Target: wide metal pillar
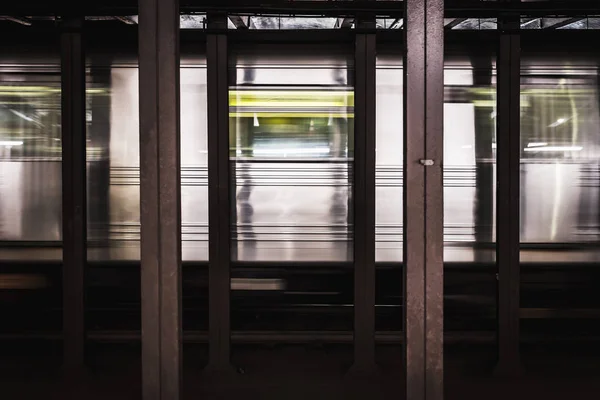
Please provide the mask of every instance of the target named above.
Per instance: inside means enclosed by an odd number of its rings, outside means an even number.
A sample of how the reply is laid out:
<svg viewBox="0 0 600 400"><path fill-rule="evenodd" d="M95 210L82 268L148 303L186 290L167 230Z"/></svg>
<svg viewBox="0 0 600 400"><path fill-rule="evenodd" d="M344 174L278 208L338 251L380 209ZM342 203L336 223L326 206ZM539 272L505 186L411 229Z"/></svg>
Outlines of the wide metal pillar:
<svg viewBox="0 0 600 400"><path fill-rule="evenodd" d="M410 400L438 400L443 398L443 106L444 0L405 0L404 117L404 311L406 398Z"/></svg>
<svg viewBox="0 0 600 400"><path fill-rule="evenodd" d="M376 52L375 17L357 17L357 31L355 39L355 76L354 133L355 137L354 156L354 180L353 184L354 212L354 363L350 373L372 373L375 367L375 168L376 100Z"/></svg>
<svg viewBox="0 0 600 400"><path fill-rule="evenodd" d="M180 112L179 2L175 0L139 0L139 59L140 155L141 239L142 359L142 392L144 400L176 400L180 398L181 382L181 271L180 150Z"/></svg>
<svg viewBox="0 0 600 400"><path fill-rule="evenodd" d="M84 316L85 306L85 271L87 260L87 236L86 167L86 103L85 80L85 60L82 39L83 17L68 17L63 19L61 37L61 76L62 172L63 264L63 337L64 365L69 374L77 374L83 371L85 358L85 320Z"/></svg>
<svg viewBox="0 0 600 400"><path fill-rule="evenodd" d="M208 125L209 235L209 361L206 370L211 373L230 372L230 263L231 259L230 198L229 122L228 83L227 15L223 13L208 14L207 49L207 71Z"/></svg>
<svg viewBox="0 0 600 400"><path fill-rule="evenodd" d="M498 362L496 372L501 375L516 375L520 368L519 343L520 271L519 247L520 243L520 157L521 153L520 134L520 49L519 16L500 19L500 34L497 67L497 191L497 224L497 239L496 256L498 267Z"/></svg>

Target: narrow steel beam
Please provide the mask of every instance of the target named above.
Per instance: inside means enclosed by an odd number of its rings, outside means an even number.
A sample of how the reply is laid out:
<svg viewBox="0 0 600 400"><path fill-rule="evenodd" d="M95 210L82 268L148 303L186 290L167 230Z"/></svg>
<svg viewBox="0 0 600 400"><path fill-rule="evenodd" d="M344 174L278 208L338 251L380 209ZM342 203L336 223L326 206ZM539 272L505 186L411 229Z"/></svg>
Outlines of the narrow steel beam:
<svg viewBox="0 0 600 400"><path fill-rule="evenodd" d="M229 115L228 108L228 47L226 33L208 33L207 38L207 95L210 100L208 104L208 150L209 212L209 357L207 371L221 373L230 372L230 264L231 258L230 205ZM208 28L222 32L227 26L226 14L208 14Z"/></svg>
<svg viewBox="0 0 600 400"><path fill-rule="evenodd" d="M414 399L439 400L443 398L443 173L443 96L444 0L405 0L404 115L404 264L405 355L406 399Z"/></svg>
<svg viewBox="0 0 600 400"><path fill-rule="evenodd" d="M578 17L579 18L565 18L559 21L554 21L553 23L546 25L545 22L547 22L547 18L542 18L542 29L559 29L580 21L584 20L586 18L582 18Z"/></svg>
<svg viewBox="0 0 600 400"><path fill-rule="evenodd" d="M355 20L354 18L343 18L340 23L339 28L351 28L352 24L356 21ZM339 18L338 21L340 20Z"/></svg>
<svg viewBox="0 0 600 400"><path fill-rule="evenodd" d="M520 26L522 28L523 28L535 22L541 22L541 18L523 18L525 19L521 19Z"/></svg>
<svg viewBox="0 0 600 400"><path fill-rule="evenodd" d="M467 20L469 18L455 18L447 24L445 26L446 29L452 29L459 25L463 22Z"/></svg>
<svg viewBox="0 0 600 400"><path fill-rule="evenodd" d="M402 18L396 18L392 23L389 28L390 29L399 29L403 27L404 21Z"/></svg>
<svg viewBox="0 0 600 400"><path fill-rule="evenodd" d="M497 239L496 254L498 269L498 361L496 372L501 375L512 375L518 372L520 368L519 343L520 271L519 251L520 241L520 157L521 153L520 136L520 37L518 32L519 22L518 17L501 21L497 67L497 189L496 197L497 209L496 235Z"/></svg>
<svg viewBox="0 0 600 400"><path fill-rule="evenodd" d="M124 23L129 25L133 25L136 24L135 20L127 16L114 16L115 19L120 21Z"/></svg>
<svg viewBox="0 0 600 400"><path fill-rule="evenodd" d="M12 21L13 22L23 25L27 26L31 26L32 25L32 21L28 18L24 17L4 16L0 16L0 20Z"/></svg>
<svg viewBox="0 0 600 400"><path fill-rule="evenodd" d="M139 9L140 177L141 216L141 291L142 313L142 392L144 400L176 400L180 398L181 384L181 268L180 163L180 65L179 42L179 5L177 0L139 0Z"/></svg>
<svg viewBox="0 0 600 400"><path fill-rule="evenodd" d="M374 33L357 33L355 40L355 113L354 119L355 129L353 198L354 228L354 364L350 372L371 373L375 370L375 203L375 145L376 123L376 37ZM359 18L356 23L358 28L375 29L375 17L367 19Z"/></svg>
<svg viewBox="0 0 600 400"><path fill-rule="evenodd" d="M228 17L238 30L239 29L248 29L248 26L243 19L242 16L236 15L229 15Z"/></svg>
<svg viewBox="0 0 600 400"><path fill-rule="evenodd" d="M86 170L86 102L85 79L85 59L82 39L83 17L63 19L61 37L61 86L62 108L61 112L62 132L62 173L63 233L63 296L64 364L68 374L77 374L83 370L85 355L85 322L84 318L85 304L85 272L87 260L87 231Z"/></svg>

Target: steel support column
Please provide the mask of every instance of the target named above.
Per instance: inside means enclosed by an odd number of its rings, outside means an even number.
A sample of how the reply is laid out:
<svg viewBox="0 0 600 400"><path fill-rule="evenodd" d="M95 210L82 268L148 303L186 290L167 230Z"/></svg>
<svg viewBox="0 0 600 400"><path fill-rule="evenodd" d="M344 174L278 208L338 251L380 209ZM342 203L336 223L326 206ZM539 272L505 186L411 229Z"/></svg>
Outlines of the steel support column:
<svg viewBox="0 0 600 400"><path fill-rule="evenodd" d="M231 259L230 210L230 185L228 87L228 55L226 30L228 17L224 14L208 14L207 52L207 74L208 124L209 233L209 362L206 371L221 373L230 371L230 263Z"/></svg>
<svg viewBox="0 0 600 400"><path fill-rule="evenodd" d="M371 373L375 370L375 245L375 174L376 94L375 74L376 64L376 37L374 32L357 32L355 40L355 114L354 119L355 129L354 164L353 168L354 176L353 188L354 192L354 341L354 364L350 372ZM375 17L367 18L357 18L357 29L375 29Z"/></svg>
<svg viewBox="0 0 600 400"><path fill-rule="evenodd" d="M424 399L438 400L443 398L443 173L443 100L444 0L406 0L405 4L404 115L404 282L406 390L406 398L412 400Z"/></svg>
<svg viewBox="0 0 600 400"><path fill-rule="evenodd" d="M141 232L141 291L142 313L142 391L144 400L180 399L181 375L181 229L180 200L180 106L179 3L175 0L139 0L140 162Z"/></svg>
<svg viewBox="0 0 600 400"><path fill-rule="evenodd" d="M503 375L513 375L520 370L519 348L520 266L519 256L520 236L520 157L521 153L520 136L520 52L519 17L500 20L501 25L497 66L497 224L497 241L496 254L498 267L498 358L497 373Z"/></svg>
<svg viewBox="0 0 600 400"><path fill-rule="evenodd" d="M62 178L63 228L63 298L64 364L69 373L77 373L83 371L85 355L85 322L84 318L85 302L85 270L87 261L86 152L86 117L85 60L82 39L83 17L64 18L61 36L61 88L62 108L61 112L62 132Z"/></svg>

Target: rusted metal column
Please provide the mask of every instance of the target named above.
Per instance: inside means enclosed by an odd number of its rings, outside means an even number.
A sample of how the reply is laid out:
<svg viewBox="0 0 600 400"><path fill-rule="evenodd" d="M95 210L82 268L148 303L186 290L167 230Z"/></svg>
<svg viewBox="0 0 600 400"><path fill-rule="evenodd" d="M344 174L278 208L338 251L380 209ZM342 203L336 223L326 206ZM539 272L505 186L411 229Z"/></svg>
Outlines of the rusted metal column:
<svg viewBox="0 0 600 400"><path fill-rule="evenodd" d="M404 85L405 95L404 108L404 286L406 389L406 398L412 400L439 400L443 398L443 105L444 0L405 0L405 30Z"/></svg>
<svg viewBox="0 0 600 400"><path fill-rule="evenodd" d="M355 94L354 117L355 129L353 197L354 201L354 351L354 364L349 373L371 374L375 369L375 227L375 179L376 85L375 79L376 57L375 16L357 18L357 31L355 41Z"/></svg>
<svg viewBox="0 0 600 400"><path fill-rule="evenodd" d="M497 211L497 237L496 256L498 267L498 364L495 373L506 376L518 374L520 369L519 342L520 280L520 259L519 255L520 239L520 156L521 152L520 135L520 50L519 17L501 18L497 68L497 191L496 195Z"/></svg>
<svg viewBox="0 0 600 400"><path fill-rule="evenodd" d="M63 233L63 297L64 365L68 374L78 375L84 370L85 356L85 271L87 260L87 235L86 164L86 112L85 59L82 39L83 17L65 17L61 26L61 87L62 107L61 111L62 135L62 173Z"/></svg>
<svg viewBox="0 0 600 400"><path fill-rule="evenodd" d="M181 377L181 246L180 183L180 106L179 3L175 0L139 0L139 62L140 102L140 164L141 234L142 352L142 391L144 400L176 400L180 398Z"/></svg>
<svg viewBox="0 0 600 400"><path fill-rule="evenodd" d="M227 26L227 17L225 13L208 14L207 53L208 138L209 222L209 361L206 371L210 373L228 373L232 371L230 367L230 292L231 232L230 188L229 129L228 79L228 55L226 30Z"/></svg>

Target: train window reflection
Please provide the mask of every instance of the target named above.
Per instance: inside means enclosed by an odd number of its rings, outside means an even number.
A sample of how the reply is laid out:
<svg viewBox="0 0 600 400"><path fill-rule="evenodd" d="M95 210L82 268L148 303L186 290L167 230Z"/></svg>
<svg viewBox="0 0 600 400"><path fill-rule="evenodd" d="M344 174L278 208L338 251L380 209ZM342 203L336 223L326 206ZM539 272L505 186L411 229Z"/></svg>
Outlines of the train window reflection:
<svg viewBox="0 0 600 400"><path fill-rule="evenodd" d="M493 262L494 258L495 184L496 164L494 146L496 132L496 104L495 73L492 61L488 58L486 63L470 61L473 65L462 65L449 59L445 66L444 117L444 219L445 262Z"/></svg>
<svg viewBox="0 0 600 400"><path fill-rule="evenodd" d="M598 210L599 191L598 187L600 139L597 130L600 123L600 110L598 102L598 80L596 70L568 70L563 68L559 71L529 69L523 72L521 88L521 242L560 245L564 243L581 244L599 241L600 237Z"/></svg>
<svg viewBox="0 0 600 400"><path fill-rule="evenodd" d="M88 81L87 99L88 127L88 212L89 258L93 260L138 260L140 256L139 127L139 70L133 65L113 65L112 67L92 68ZM181 156L181 179L182 259L204 261L208 259L207 243L208 239L208 217L206 93L206 70L204 65L187 64L180 70Z"/></svg>
<svg viewBox="0 0 600 400"><path fill-rule="evenodd" d="M233 225L233 260L255 261L351 261L351 165L353 154L353 116L354 94L352 88L339 83L340 70L323 68L317 70L305 69L302 74L308 78L312 72L313 79L307 79L304 85L281 84L296 79L293 73L281 67L275 68L278 73L272 76L277 84L267 86L259 84L254 79L264 80L262 68L250 68L246 66L237 71L239 85L230 87L229 97L230 111L230 157L232 164L236 198ZM323 79L330 81L325 87L320 85Z"/></svg>
<svg viewBox="0 0 600 400"><path fill-rule="evenodd" d="M61 240L62 233L61 182L61 167L60 78L58 72L41 74L34 71L23 71L19 73L1 73L0 78L0 186L0 240L30 242L57 242Z"/></svg>
<svg viewBox="0 0 600 400"><path fill-rule="evenodd" d="M389 59L378 56L376 74L376 211L376 262L402 261L403 219L403 146L403 71L399 59Z"/></svg>

